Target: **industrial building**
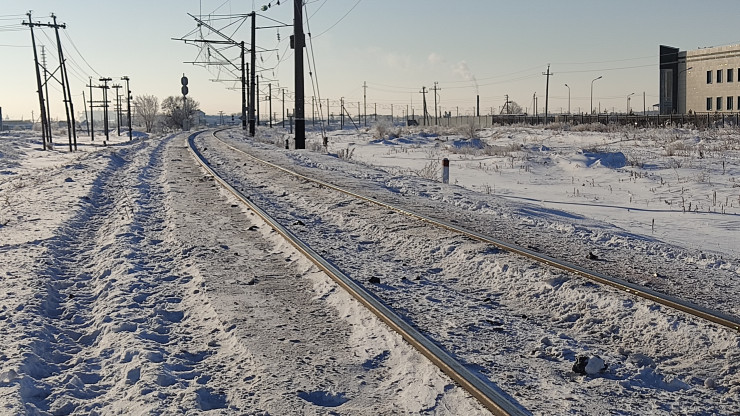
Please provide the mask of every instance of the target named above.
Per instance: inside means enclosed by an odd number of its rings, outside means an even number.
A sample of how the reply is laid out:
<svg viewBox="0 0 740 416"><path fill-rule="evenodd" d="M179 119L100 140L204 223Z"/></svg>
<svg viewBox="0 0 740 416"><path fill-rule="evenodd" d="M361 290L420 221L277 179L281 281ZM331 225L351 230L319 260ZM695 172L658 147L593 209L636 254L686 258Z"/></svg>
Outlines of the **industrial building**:
<svg viewBox="0 0 740 416"><path fill-rule="evenodd" d="M736 113L740 111L740 45L733 45L702 48L690 51L681 51L677 48L660 45L660 114L712 113Z"/></svg>

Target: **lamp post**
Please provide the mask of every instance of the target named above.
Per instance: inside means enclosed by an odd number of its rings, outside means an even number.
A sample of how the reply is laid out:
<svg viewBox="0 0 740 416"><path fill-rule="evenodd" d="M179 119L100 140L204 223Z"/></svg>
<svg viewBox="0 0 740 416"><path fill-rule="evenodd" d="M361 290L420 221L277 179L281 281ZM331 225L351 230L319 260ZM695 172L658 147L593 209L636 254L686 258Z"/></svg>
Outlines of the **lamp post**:
<svg viewBox="0 0 740 416"><path fill-rule="evenodd" d="M568 114L572 113L571 112L571 108L570 103L571 105L571 101L570 86L569 88L568 84L564 84L568 89Z"/></svg>
<svg viewBox="0 0 740 416"><path fill-rule="evenodd" d="M602 79L603 76L600 76L592 80L591 85L591 89L590 108L590 112L592 115L593 111L593 85L596 80Z"/></svg>
<svg viewBox="0 0 740 416"><path fill-rule="evenodd" d="M635 94L634 92L627 95L627 114L630 114L630 97Z"/></svg>

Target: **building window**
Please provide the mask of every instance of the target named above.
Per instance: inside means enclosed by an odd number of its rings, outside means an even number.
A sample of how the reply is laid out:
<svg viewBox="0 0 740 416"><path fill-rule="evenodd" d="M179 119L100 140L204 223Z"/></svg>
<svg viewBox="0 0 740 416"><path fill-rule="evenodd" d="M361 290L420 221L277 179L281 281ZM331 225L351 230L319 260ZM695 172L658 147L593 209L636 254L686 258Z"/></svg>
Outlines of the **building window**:
<svg viewBox="0 0 740 416"><path fill-rule="evenodd" d="M728 96L726 100L726 109L729 111L733 110L733 98L732 96Z"/></svg>
<svg viewBox="0 0 740 416"><path fill-rule="evenodd" d="M717 70L716 73L716 82L718 83L722 83L722 70Z"/></svg>
<svg viewBox="0 0 740 416"><path fill-rule="evenodd" d="M722 109L722 97L716 97L716 111L721 111Z"/></svg>
<svg viewBox="0 0 740 416"><path fill-rule="evenodd" d="M730 68L728 69L727 70L727 83L734 82L734 69Z"/></svg>
<svg viewBox="0 0 740 416"><path fill-rule="evenodd" d="M712 99L711 97L707 97L706 100L706 109L707 111L711 111L712 109Z"/></svg>
<svg viewBox="0 0 740 416"><path fill-rule="evenodd" d="M707 84L711 84L712 82L712 71L710 70L711 71L707 71Z"/></svg>

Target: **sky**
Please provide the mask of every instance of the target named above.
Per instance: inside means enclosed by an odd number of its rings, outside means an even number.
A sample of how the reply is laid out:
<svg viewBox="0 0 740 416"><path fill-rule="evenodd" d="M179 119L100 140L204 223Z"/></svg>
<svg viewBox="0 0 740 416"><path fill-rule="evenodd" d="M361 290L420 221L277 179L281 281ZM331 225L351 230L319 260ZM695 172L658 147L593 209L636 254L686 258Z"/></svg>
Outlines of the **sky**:
<svg viewBox="0 0 740 416"><path fill-rule="evenodd" d="M740 7L738 0L719 0L708 3L681 0L665 1L624 0L619 2L584 0L545 1L341 0L306 0L304 29L311 34L306 54L306 115L311 115L312 97L320 97L330 113L337 114L342 97L350 114L364 112L364 100L368 111L388 114L421 113L423 91L437 87L437 108L455 114L471 114L480 95L481 114L497 113L508 97L531 114L535 95L539 112L544 113L547 78L544 74L550 64L548 104L549 112L588 112L593 84L593 105L610 111L643 110L658 102L658 48L662 43L685 50L740 43L740 34L733 34ZM188 13L198 16L236 41L250 42L249 20L223 19L223 15L257 12L257 42L262 114L267 114L269 87L272 86L272 113L282 114L282 90L286 91L286 107L290 109L293 89L293 55L288 42L292 27L273 27L292 23L292 0L275 1L264 11L268 1L199 0L129 0L125 2L82 0L63 2L52 0L4 0L0 20L0 104L5 119L26 119L39 114L30 30L20 24L32 9L34 22L51 23L51 12L67 27L59 32L68 65L75 109L82 116L83 89L88 100L87 80L109 77L117 84L122 76L130 77L132 95L180 96L180 79L184 73L189 79L189 94L207 114L239 113L242 98L225 66L185 63L206 61L206 54L198 46L174 39L200 39L195 21ZM49 70L58 67L54 29L38 29L36 43L45 45ZM50 83L52 118L63 117L63 100L60 86ZM221 51L238 65L238 48ZM434 113L434 93L426 94L429 113ZM215 40L220 38L202 27L202 39ZM96 100L102 99L100 89L93 91Z"/></svg>

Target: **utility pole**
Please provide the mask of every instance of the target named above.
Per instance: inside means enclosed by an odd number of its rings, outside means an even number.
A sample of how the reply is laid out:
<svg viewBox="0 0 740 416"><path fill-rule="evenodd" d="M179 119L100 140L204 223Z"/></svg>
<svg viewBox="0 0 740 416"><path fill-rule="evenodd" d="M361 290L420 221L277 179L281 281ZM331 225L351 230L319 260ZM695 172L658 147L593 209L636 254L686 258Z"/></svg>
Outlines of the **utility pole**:
<svg viewBox="0 0 740 416"><path fill-rule="evenodd" d="M87 107L86 105L82 105L85 110L85 119L87 127L87 133L90 134L90 125L88 117L88 112ZM83 104L86 103L85 91L83 89L82 93L83 97Z"/></svg>
<svg viewBox="0 0 740 416"><path fill-rule="evenodd" d="M548 120L547 118L548 116L548 112L549 90L549 77L555 74L550 73L550 64L548 64L547 71L542 73L547 77L546 86L546 92L545 113L545 120L544 124L547 124Z"/></svg>
<svg viewBox="0 0 740 416"><path fill-rule="evenodd" d="M100 78L99 81L104 83L104 85L98 87L103 89L103 98L104 126L106 139L104 142L104 146L109 140L109 125L108 102L108 97L107 92L109 88L108 86L108 82L113 80L110 78Z"/></svg>
<svg viewBox="0 0 740 416"><path fill-rule="evenodd" d="M251 41L250 66L251 70L250 75L250 94L249 117L249 135L254 138L255 134L255 124L256 120L255 115L256 91L256 83L255 79L256 73L256 13L252 11L251 16L252 20L251 29Z"/></svg>
<svg viewBox="0 0 740 416"><path fill-rule="evenodd" d="M363 95L364 115L365 118L364 123L365 128L367 125L367 114L366 109L367 111L366 102L366 93L367 87L366 80L363 84Z"/></svg>
<svg viewBox="0 0 740 416"><path fill-rule="evenodd" d="M259 75L257 75L256 78L256 93L257 95L255 99L256 109L256 125L259 126L260 124L260 109L259 88ZM254 66L253 68L253 72L255 70Z"/></svg>
<svg viewBox="0 0 740 416"><path fill-rule="evenodd" d="M340 130L343 130L344 124L344 111L345 113L344 104L344 97L341 97L340 102Z"/></svg>
<svg viewBox="0 0 740 416"><path fill-rule="evenodd" d="M295 149L305 149L305 132L304 95L304 73L303 62L304 58L303 49L305 46L305 37L303 29L303 0L294 0L294 29L293 40L295 63L295 107L294 111L296 128L295 131Z"/></svg>
<svg viewBox="0 0 740 416"><path fill-rule="evenodd" d="M115 108L116 112L117 130L117 135L120 136L121 114L121 110L120 95L119 91L122 86L118 84L115 84L110 87L116 90L116 103Z"/></svg>
<svg viewBox="0 0 740 416"><path fill-rule="evenodd" d="M44 70L44 83L46 111L47 116L49 120L47 124L47 133L48 143L51 145L53 142L52 135L50 109L50 105L48 89L48 83L49 79L46 60L45 47L44 45L41 45L42 53L42 66Z"/></svg>
<svg viewBox="0 0 740 416"><path fill-rule="evenodd" d="M438 88L438 82L434 81L434 86L432 90L434 91L435 113L435 125L439 124L438 123L437 103L437 91L439 91L442 89Z"/></svg>
<svg viewBox="0 0 740 416"><path fill-rule="evenodd" d="M427 118L428 114L427 112L426 95L427 91L425 85L420 92L423 96L423 115L424 125L427 125Z"/></svg>
<svg viewBox="0 0 740 416"><path fill-rule="evenodd" d="M92 89L93 87L91 78L89 78L89 85L86 85L89 87L90 91L90 102L89 100L90 106L90 131L91 141L94 142L94 129L93 96L93 91Z"/></svg>
<svg viewBox="0 0 740 416"><path fill-rule="evenodd" d="M56 21L56 16L52 13L53 25L47 25L55 29L56 38L58 49L58 56L60 64L60 76L65 103L65 110L67 114L68 135L69 141L69 148L71 152L74 144L74 150L77 150L76 133L76 128L74 118L74 111L70 86L66 66L66 62L63 55L63 51L59 35L59 27L66 29L66 24L58 25Z"/></svg>
<svg viewBox="0 0 740 416"><path fill-rule="evenodd" d="M286 127L285 126L285 120L286 116L285 109L285 89L283 88L281 88L282 94L282 128Z"/></svg>
<svg viewBox="0 0 740 416"><path fill-rule="evenodd" d="M272 102L271 87L271 83L268 83L268 88L269 94L268 92L269 106L269 111L268 115L269 121L269 127L272 128Z"/></svg>
<svg viewBox="0 0 740 416"><path fill-rule="evenodd" d="M241 111L242 125L242 129L246 131L247 129L246 106L247 108L246 95L246 79L245 46L245 42L241 40L240 44L241 60L241 80L242 86L241 91L242 107Z"/></svg>
<svg viewBox="0 0 740 416"><path fill-rule="evenodd" d="M49 126L49 121L47 116L40 71L35 39L33 28L36 25L40 26L40 24L33 24L31 16L31 12L27 13L29 23L23 22L23 25L29 26L32 39L32 45L33 49L37 83L37 91L39 99L39 103L41 112L42 134L42 142L43 150L47 150L47 140L49 140L47 133Z"/></svg>
<svg viewBox="0 0 740 416"><path fill-rule="evenodd" d="M126 86L127 114L127 121L129 132L129 140L132 141L132 126L131 107L130 102L131 98L131 93L129 83L130 79L127 75L120 78L126 82Z"/></svg>

